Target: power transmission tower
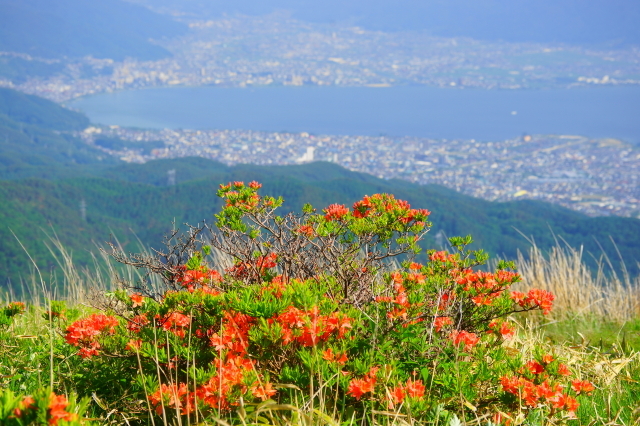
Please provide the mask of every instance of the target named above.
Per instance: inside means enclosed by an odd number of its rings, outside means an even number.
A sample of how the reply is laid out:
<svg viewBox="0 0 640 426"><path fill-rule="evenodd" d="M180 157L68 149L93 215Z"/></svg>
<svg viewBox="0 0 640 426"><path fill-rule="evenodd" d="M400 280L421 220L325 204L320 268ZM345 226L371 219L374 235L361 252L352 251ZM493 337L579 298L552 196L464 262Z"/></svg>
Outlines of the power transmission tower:
<svg viewBox="0 0 640 426"><path fill-rule="evenodd" d="M175 186L176 184L176 169L171 169L170 171L169 169L167 173L168 177L168 186Z"/></svg>
<svg viewBox="0 0 640 426"><path fill-rule="evenodd" d="M86 202L83 198L80 202L80 212L82 220L82 221L86 222Z"/></svg>

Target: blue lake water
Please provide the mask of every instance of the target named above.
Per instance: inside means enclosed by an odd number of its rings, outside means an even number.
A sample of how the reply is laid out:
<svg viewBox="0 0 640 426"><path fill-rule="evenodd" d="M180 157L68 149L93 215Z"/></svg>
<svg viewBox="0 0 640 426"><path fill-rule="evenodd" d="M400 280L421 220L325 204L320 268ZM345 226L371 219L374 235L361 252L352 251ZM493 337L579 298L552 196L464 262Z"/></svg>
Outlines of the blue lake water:
<svg viewBox="0 0 640 426"><path fill-rule="evenodd" d="M102 94L81 98L68 103L72 107L85 112L94 123L147 128L223 129L240 129L269 131L308 132L318 134L413 136L454 139L500 140L524 134L575 134L593 137L613 137L640 144L640 86L537 90L504 90L450 89L419 86L401 86L385 88L357 87L266 87L244 88L190 87L154 88Z"/></svg>

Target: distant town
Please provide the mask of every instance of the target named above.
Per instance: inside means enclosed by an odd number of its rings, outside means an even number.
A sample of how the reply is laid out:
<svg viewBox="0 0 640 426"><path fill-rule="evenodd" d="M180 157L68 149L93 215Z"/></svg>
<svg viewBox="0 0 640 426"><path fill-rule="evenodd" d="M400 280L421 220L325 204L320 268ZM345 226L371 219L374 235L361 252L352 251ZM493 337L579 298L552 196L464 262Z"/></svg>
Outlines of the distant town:
<svg viewBox="0 0 640 426"><path fill-rule="evenodd" d="M607 50L573 46L526 43L492 43L463 38L442 38L416 32L387 33L346 26L304 23L282 15L275 14L263 17L240 16L212 21L188 21L190 30L185 36L156 42L173 53L173 57L156 61L129 60L117 62L110 59L46 60L9 52L0 52L0 56L15 57L34 63L61 63L65 69L52 75L29 78L21 83L0 77L0 86L10 87L60 102L92 94L155 86L212 86L235 87L274 85L320 85L355 86L424 85L457 88L510 89L640 84L640 50L636 47Z"/></svg>
<svg viewBox="0 0 640 426"><path fill-rule="evenodd" d="M597 139L568 135L527 135L498 142L480 142L473 140L438 140L412 137L396 138L385 137L316 135L305 133L278 133L232 130L145 130L122 128L115 126L92 126L77 134L86 142L127 162L141 163L156 159L196 156L212 159L230 165L245 163L264 165L283 165L319 161L333 162L353 171L368 173L384 179L398 178L421 184L439 184L470 195L490 200L536 199L554 203L592 216L615 215L640 218L640 148L614 139ZM110 149L99 142L115 138L130 142L136 149L126 148ZM171 178L179 181L180 170Z"/></svg>
<svg viewBox="0 0 640 426"><path fill-rule="evenodd" d="M203 86L240 87L277 85L360 86L425 85L450 88L515 89L640 84L640 48L634 47L611 49L547 44L482 42L465 38L443 38L415 32L386 33L341 25L303 23L280 13L261 17L234 16L213 21L187 20L190 30L185 36L155 41L174 56L156 61L98 59L90 57L72 60L48 60L10 52L0 52L1 57L58 67L63 70L15 82L0 76L0 86L10 87L60 102L92 94L159 86ZM137 130L114 127L91 127L79 135L92 144L101 137L117 137L130 142L155 142L143 150L137 143L128 148L96 145L101 149L130 162L145 162L153 159L200 156L231 164L293 164L311 161L330 161L356 171L370 173L383 178L398 178L422 184L435 183L488 200L540 199L593 215L640 216L640 150L614 139L591 139L579 136L528 135L504 141L444 140L358 136L320 135L223 130L196 131L182 130Z"/></svg>

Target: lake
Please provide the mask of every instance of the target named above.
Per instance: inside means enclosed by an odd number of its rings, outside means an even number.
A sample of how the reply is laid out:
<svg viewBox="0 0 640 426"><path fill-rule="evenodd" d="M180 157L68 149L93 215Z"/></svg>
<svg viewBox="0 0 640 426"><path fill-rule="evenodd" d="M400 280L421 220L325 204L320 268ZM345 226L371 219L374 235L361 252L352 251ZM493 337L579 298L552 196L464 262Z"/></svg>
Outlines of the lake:
<svg viewBox="0 0 640 426"><path fill-rule="evenodd" d="M361 87L253 87L252 88L174 87L132 90L88 96L69 102L68 106L84 111L94 123L145 128L223 129L300 132L324 134L412 136L452 139L501 140L527 134L577 134L592 137L613 137L640 144L640 86L536 90L494 90L439 88L420 86L403 86L383 88Z"/></svg>

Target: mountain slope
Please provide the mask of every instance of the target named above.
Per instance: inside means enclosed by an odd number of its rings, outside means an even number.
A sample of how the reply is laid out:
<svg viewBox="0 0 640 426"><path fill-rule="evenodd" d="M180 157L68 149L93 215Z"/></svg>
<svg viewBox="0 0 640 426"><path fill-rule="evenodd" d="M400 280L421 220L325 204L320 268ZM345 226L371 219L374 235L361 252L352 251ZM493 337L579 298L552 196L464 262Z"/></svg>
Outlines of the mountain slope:
<svg viewBox="0 0 640 426"><path fill-rule="evenodd" d="M117 160L71 136L66 132L85 128L90 122L84 115L64 108L48 100L9 89L0 88L0 179L11 179L31 177L39 177L52 178L58 176L72 176L83 171L83 167L89 166L93 169L102 165L117 164Z"/></svg>
<svg viewBox="0 0 640 426"><path fill-rule="evenodd" d="M19 52L46 58L80 57L89 56L119 60L130 57L146 60L156 60L170 55L166 50L153 44L148 40L178 35L186 31L186 27L168 17L156 14L145 8L119 0L101 0L97 1L77 0L0 0L0 51Z"/></svg>
<svg viewBox="0 0 640 426"><path fill-rule="evenodd" d="M469 37L486 40L502 40L510 42L610 43L640 44L640 29L637 24L640 14L640 2L633 0L410 0L239 0L232 2L217 0L132 0L159 10L189 13L200 18L205 15L213 17L236 13L255 15L265 14L281 10L290 11L296 18L308 21L357 25L368 29L388 31L409 30L426 31L438 36Z"/></svg>

